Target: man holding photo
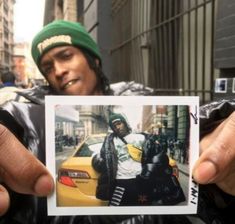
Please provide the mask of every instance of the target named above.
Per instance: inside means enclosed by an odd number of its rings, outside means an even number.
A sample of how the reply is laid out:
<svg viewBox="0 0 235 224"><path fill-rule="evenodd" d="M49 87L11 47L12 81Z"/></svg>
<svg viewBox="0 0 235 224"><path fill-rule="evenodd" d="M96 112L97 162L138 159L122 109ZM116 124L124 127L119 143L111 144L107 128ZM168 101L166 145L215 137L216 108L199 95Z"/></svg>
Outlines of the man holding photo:
<svg viewBox="0 0 235 224"><path fill-rule="evenodd" d="M9 102L0 111L0 179L2 184L0 188L0 223L40 224L79 223L106 223L111 219L111 223L120 223L124 222L143 223L148 220L154 223L181 223L190 222L187 216L168 216L164 217L156 216L108 217L104 216L94 217L90 216L82 217L47 217L46 198L39 198L50 194L54 189L53 179L43 164L45 160L45 139L44 96L53 94L68 95L107 95L111 93L108 81L102 71L100 54L97 45L83 27L77 23L62 21L55 21L43 28L35 37L32 44L32 56L39 69L48 81L50 88L37 88L22 94L31 102L27 103ZM225 223L234 213L229 210L233 204L233 198L230 194L235 195L234 169L235 165L235 150L234 146L235 116L233 102L225 104L218 103L202 108L202 130L201 155L195 166L194 173L195 180L202 184L207 184L202 190L200 195L198 216L207 223L212 223L215 219ZM223 201L223 208L214 197L208 197L212 194ZM213 113L222 109L225 113L219 113Z"/></svg>

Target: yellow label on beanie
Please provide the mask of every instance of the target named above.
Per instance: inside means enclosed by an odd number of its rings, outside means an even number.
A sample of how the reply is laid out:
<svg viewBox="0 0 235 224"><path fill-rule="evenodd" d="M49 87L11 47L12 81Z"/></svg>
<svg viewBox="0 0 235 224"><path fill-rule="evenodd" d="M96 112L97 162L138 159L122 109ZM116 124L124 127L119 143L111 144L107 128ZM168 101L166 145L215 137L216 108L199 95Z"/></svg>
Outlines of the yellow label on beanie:
<svg viewBox="0 0 235 224"><path fill-rule="evenodd" d="M44 41L38 44L37 47L40 53L41 54L48 46L53 45L57 43L62 43L60 42L65 43L72 44L72 41L70 36L68 35L57 35L59 36L54 36L44 40Z"/></svg>

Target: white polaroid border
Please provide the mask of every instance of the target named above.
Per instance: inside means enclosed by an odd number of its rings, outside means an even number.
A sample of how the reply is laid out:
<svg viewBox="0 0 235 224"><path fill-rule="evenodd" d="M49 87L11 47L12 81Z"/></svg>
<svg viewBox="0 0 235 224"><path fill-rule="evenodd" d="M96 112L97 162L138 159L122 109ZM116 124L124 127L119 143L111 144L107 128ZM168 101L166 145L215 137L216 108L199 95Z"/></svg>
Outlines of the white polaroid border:
<svg viewBox="0 0 235 224"><path fill-rule="evenodd" d="M232 93L235 93L235 78L233 78L232 87Z"/></svg>
<svg viewBox="0 0 235 224"><path fill-rule="evenodd" d="M76 207L58 207L56 201L56 190L52 195L48 197L48 215L114 215L159 214L194 214L197 212L198 194L198 185L192 180L192 169L199 155L199 97L192 96L186 97L174 97L168 96L164 97L154 96L46 96L46 152L46 164L54 179L55 184L56 182L56 171L55 148L55 105L115 105L126 106L149 105L188 105L190 109L190 115L189 156L189 164L188 189L186 197L187 198L186 203L182 205L166 206L123 206L115 207L103 206L97 207L93 206L89 207L80 206Z"/></svg>

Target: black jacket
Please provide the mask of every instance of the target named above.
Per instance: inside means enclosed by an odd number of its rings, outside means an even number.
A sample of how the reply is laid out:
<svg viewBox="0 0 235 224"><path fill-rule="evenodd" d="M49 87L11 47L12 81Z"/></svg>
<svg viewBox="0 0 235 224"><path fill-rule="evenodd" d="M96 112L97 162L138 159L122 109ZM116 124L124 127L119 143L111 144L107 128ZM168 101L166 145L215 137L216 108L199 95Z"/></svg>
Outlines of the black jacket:
<svg viewBox="0 0 235 224"><path fill-rule="evenodd" d="M165 205L171 205L176 204L185 200L185 197L180 185L176 178L172 174L172 169L169 163L169 159L160 143L156 143L158 136L141 133L145 136L145 142L143 145L141 162L142 168L141 174L137 176L137 181L142 187L142 189L148 188L149 192L153 191L153 189L158 192L152 195L152 199L161 202ZM113 141L116 134L112 133L107 135L101 149L100 154L95 155L92 160L92 165L95 170L100 173L96 193L96 197L102 200L110 200L113 190L115 183L116 175L117 171L118 161L116 150ZM170 191L166 189L171 189Z"/></svg>
<svg viewBox="0 0 235 224"><path fill-rule="evenodd" d="M224 193L214 185L200 186L198 214L190 216L178 215L152 216L154 215L122 216L67 216L47 217L46 198L39 198L29 195L18 194L11 191L11 206L7 214L0 218L0 224L75 224L100 224L111 223L130 224L159 223L168 224L177 223L181 224L194 223L200 219L199 223L223 223L227 224L234 223L235 217L234 209L235 205L235 201L234 197ZM47 88L37 88L22 93L30 102L25 104L14 102L7 103L0 112L0 122L13 131L16 135L34 154L37 157L44 163L45 159L44 112L44 96L52 92ZM202 136L215 128L219 123L233 112L235 107L235 101L220 101L201 107L200 121L201 127L201 134ZM131 92L135 95L148 95L151 91L147 92L140 86L140 91L132 86L135 89ZM130 87L130 83L126 83L120 92L124 93Z"/></svg>

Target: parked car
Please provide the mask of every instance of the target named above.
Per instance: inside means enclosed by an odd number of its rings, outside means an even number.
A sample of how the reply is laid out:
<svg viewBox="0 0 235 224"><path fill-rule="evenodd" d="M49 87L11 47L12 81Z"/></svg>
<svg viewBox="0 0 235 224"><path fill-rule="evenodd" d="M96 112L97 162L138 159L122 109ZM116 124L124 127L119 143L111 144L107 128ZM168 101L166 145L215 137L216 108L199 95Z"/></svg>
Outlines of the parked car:
<svg viewBox="0 0 235 224"><path fill-rule="evenodd" d="M97 179L99 175L91 166L92 155L99 153L103 143L106 134L100 134L98 135L92 135L86 138L77 148L72 156L62 163L58 171L58 175L56 187L57 191L57 206L103 206L107 205L107 201L103 201L96 198L95 193L96 193ZM176 161L170 158L169 161L170 164L173 168L174 175L178 176L179 173Z"/></svg>
<svg viewBox="0 0 235 224"><path fill-rule="evenodd" d="M105 134L98 135L92 135L86 138L77 148L72 156L62 163L58 171L57 188L57 206L102 206L107 205L108 202L97 199L95 195L97 183L97 179L99 175L91 166L92 155L99 152L102 146L104 140Z"/></svg>

